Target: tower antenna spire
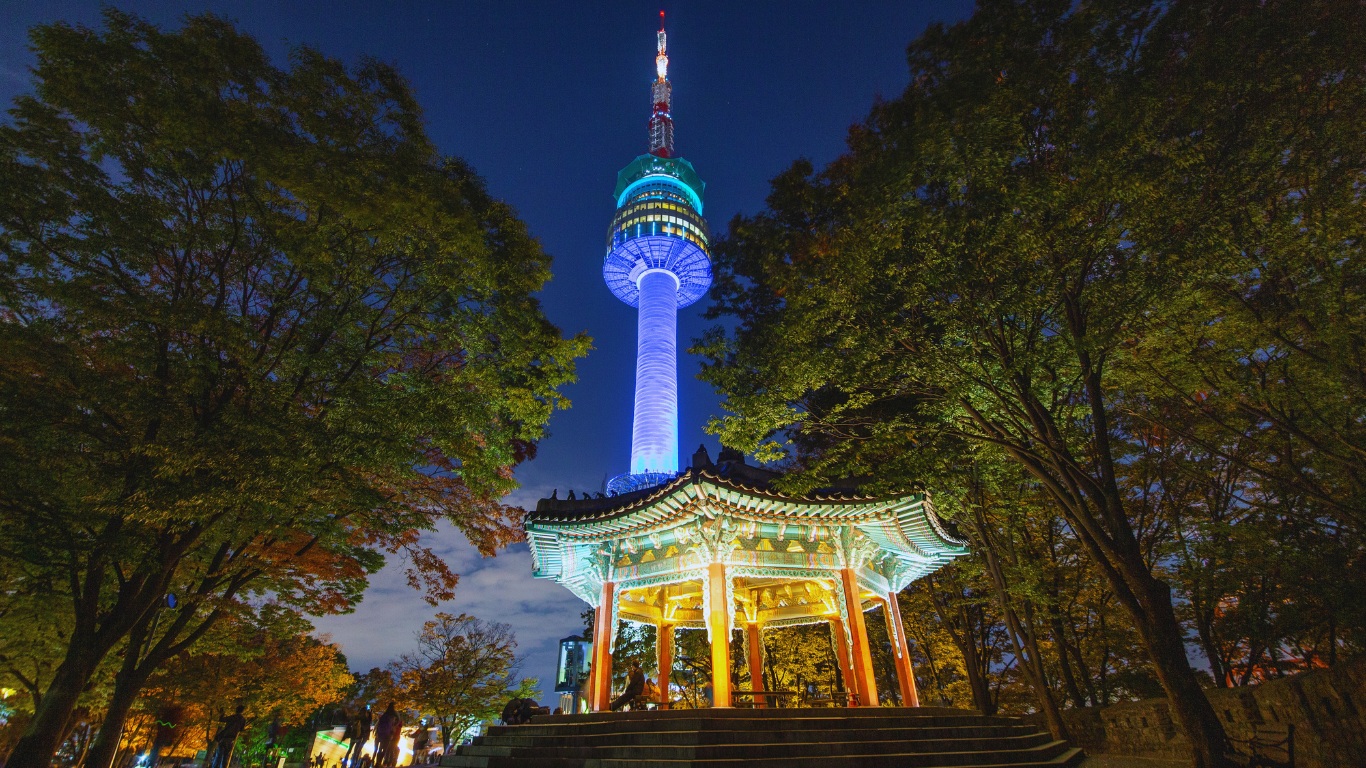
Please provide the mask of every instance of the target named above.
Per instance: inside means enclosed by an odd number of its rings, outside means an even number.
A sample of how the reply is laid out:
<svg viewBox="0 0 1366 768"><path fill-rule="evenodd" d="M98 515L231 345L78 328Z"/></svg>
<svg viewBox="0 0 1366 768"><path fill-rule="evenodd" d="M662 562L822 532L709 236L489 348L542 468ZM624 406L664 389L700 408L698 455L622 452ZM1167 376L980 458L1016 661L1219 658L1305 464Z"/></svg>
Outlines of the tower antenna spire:
<svg viewBox="0 0 1366 768"><path fill-rule="evenodd" d="M664 27L665 14L660 10L660 28L657 34L656 79L652 85L652 113L649 123L650 145L649 154L666 158L674 155L673 126L671 115L671 85L668 78L667 38Z"/></svg>

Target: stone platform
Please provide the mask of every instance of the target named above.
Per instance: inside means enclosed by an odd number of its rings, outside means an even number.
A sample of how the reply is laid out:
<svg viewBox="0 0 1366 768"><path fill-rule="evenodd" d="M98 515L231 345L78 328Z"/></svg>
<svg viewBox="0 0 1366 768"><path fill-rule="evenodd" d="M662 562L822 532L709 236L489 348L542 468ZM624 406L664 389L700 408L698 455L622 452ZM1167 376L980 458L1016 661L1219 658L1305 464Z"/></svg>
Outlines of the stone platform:
<svg viewBox="0 0 1366 768"><path fill-rule="evenodd" d="M1083 760L1082 751L1017 718L985 717L974 712L939 708L837 708L833 709L715 709L544 716L520 726L498 726L441 760L443 768L685 768L696 767L773 768L961 768L1059 766L1074 768Z"/></svg>

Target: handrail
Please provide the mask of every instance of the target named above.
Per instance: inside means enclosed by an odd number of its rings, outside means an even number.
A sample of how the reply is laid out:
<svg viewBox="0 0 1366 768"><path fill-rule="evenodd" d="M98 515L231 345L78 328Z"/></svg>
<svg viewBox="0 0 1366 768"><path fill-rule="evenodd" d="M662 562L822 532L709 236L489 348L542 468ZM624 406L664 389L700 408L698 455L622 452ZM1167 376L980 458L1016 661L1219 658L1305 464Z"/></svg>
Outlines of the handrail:
<svg viewBox="0 0 1366 768"><path fill-rule="evenodd" d="M1270 741L1272 734L1263 735L1255 726L1251 739L1241 739L1226 737L1229 744L1227 755L1230 759L1245 760L1247 768L1295 768L1295 726L1289 723L1285 727L1285 738ZM1283 751L1285 755L1284 762L1271 755L1263 752L1267 749ZM1242 752L1236 745L1247 745L1249 752Z"/></svg>

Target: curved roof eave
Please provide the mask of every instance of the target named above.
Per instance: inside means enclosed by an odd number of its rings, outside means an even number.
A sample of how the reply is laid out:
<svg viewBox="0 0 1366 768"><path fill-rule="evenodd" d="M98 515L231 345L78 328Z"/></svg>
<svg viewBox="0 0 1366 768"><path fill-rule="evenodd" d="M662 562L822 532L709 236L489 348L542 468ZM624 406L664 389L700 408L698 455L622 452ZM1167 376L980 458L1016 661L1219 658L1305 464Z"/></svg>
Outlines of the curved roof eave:
<svg viewBox="0 0 1366 768"><path fill-rule="evenodd" d="M888 551L901 552L918 561L945 561L967 553L967 543L947 533L941 525L927 496L921 492L889 497L835 494L793 497L736 482L701 469L684 473L667 484L633 495L619 504L595 505L578 513L571 509L541 509L528 513L523 523L534 550L537 542L554 540L565 546L559 532L570 533L578 540L635 536L641 528L654 528L691 502L705 495L771 515L775 504L825 508L797 516L801 522L849 520ZM643 513L641 520L630 519ZM651 509L663 505L669 509Z"/></svg>

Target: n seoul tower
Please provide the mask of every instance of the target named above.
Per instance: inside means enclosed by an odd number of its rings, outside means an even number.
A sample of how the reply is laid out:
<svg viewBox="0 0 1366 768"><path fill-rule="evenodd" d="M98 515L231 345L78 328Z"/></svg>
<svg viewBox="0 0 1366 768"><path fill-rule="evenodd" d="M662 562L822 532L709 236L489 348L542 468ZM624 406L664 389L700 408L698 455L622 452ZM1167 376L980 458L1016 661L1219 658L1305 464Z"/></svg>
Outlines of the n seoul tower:
<svg viewBox="0 0 1366 768"><path fill-rule="evenodd" d="M616 297L638 310L638 340L630 471L609 480L608 493L621 494L664 483L678 473L677 311L703 297L712 283L708 228L702 216L704 184L689 161L674 155L673 128L664 14L661 10L657 38L656 77L652 85L652 112L649 122L649 153L638 157L619 172L615 192L617 207L608 234L603 270L604 281Z"/></svg>

